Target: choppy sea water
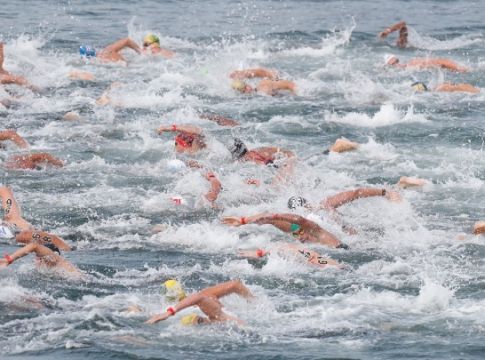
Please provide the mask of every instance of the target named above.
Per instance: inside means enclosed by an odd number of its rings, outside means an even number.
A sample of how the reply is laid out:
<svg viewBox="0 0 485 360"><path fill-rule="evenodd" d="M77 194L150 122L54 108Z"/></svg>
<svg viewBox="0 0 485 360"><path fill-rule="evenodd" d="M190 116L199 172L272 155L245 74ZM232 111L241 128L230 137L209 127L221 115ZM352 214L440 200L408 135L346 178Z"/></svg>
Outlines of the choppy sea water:
<svg viewBox="0 0 485 360"><path fill-rule="evenodd" d="M4 1L0 9L0 36L6 44L5 69L26 76L44 91L38 96L20 89L9 89L19 96L18 105L0 111L1 128L14 128L31 143L33 151L47 151L66 161L65 168L36 171L10 171L0 168L0 182L12 187L28 221L60 235L79 248L65 256L89 275L81 282L60 279L47 271L37 271L31 258L23 259L0 273L0 357L27 358L227 358L288 359L359 358L363 359L412 358L484 358L485 252L483 236L456 240L459 233L470 233L473 222L485 218L483 94L413 93L408 86L417 79L434 85L443 81L468 82L483 89L485 64L483 15L485 7L480 1L159 1ZM316 270L294 259L271 255L266 263L254 264L235 256L239 248L263 247L291 239L270 227L227 228L219 222L223 215L246 215L264 211L286 212L286 199L295 193L317 202L327 196L360 186L388 186L405 174L431 180L423 189L403 191L404 202L398 204L375 198L358 201L341 209L345 221L360 230L358 235L348 236L326 213L304 214L339 236L353 248L349 252L313 247L349 265L348 270ZM158 292L162 280L177 277L190 292L233 278L241 278L258 298L250 303L233 296L223 300L226 310L246 321L247 326L215 325L187 329L174 318L151 327L143 324L148 314L126 316L121 310L129 304L139 304L151 314L168 306ZM175 158L172 135L157 136L155 128L176 122L202 126L210 146L196 158L217 173L224 187L214 211L202 198L208 187L200 172L173 168L169 161ZM273 170L232 163L226 147L234 136L243 138L250 147L276 145L294 151L300 159L293 182L281 189L269 185ZM126 51L130 66L85 64L76 52L80 43L100 47L127 35L139 42L148 31L160 34L162 45L178 53L173 60L143 58ZM253 97L234 94L227 76L234 69L255 66L274 68L297 83L299 96ZM418 56L447 57L474 69L465 75L439 71L403 71L383 68L383 56L392 51L405 60ZM408 21L413 49L396 50L393 39L378 41L376 34L401 19ZM363 144L355 153L320 155L340 135ZM202 112L218 113L241 121L240 128L222 128L197 116ZM111 95L120 106L96 106L95 101L114 80L124 84ZM73 70L93 71L96 82L69 81L67 74ZM70 123L61 119L66 111L78 111L83 119ZM267 181L257 188L242 184L245 177L256 177ZM175 195L183 196L188 205L176 206L169 199ZM0 154L1 162L19 150L10 146ZM159 223L168 224L164 231L153 236L150 228ZM0 243L0 253L15 251L16 247ZM27 298L37 298L43 306L34 306Z"/></svg>

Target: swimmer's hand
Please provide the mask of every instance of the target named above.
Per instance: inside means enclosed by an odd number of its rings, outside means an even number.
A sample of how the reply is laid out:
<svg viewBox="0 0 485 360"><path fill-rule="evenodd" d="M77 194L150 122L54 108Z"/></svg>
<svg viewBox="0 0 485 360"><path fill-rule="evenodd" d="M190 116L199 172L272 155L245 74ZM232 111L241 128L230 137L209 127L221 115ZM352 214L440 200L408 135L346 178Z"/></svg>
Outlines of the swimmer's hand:
<svg viewBox="0 0 485 360"><path fill-rule="evenodd" d="M231 226L239 226L243 225L244 221L240 221L245 218L237 217L223 217L222 222L223 224Z"/></svg>
<svg viewBox="0 0 485 360"><path fill-rule="evenodd" d="M5 259L0 259L0 269L6 268L9 265L7 260Z"/></svg>
<svg viewBox="0 0 485 360"><path fill-rule="evenodd" d="M390 201L393 202L401 202L402 200L402 198L398 191L388 190L386 193L385 197Z"/></svg>
<svg viewBox="0 0 485 360"><path fill-rule="evenodd" d="M166 312L162 314L158 314L153 316L144 323L149 324L154 324L160 321L164 321L165 320L171 316L171 314L167 312Z"/></svg>
<svg viewBox="0 0 485 360"><path fill-rule="evenodd" d="M379 37L383 39L384 38L385 38L391 33L391 29L389 28L386 29L379 34Z"/></svg>

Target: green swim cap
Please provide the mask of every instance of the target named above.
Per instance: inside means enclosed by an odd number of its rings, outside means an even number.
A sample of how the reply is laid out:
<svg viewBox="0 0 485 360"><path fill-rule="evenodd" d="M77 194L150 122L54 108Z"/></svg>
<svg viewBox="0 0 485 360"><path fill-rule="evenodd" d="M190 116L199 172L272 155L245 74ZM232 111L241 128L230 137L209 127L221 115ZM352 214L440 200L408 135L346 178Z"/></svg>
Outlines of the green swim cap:
<svg viewBox="0 0 485 360"><path fill-rule="evenodd" d="M290 226L290 231L293 233L298 232L301 228L301 226L297 224L293 223Z"/></svg>
<svg viewBox="0 0 485 360"><path fill-rule="evenodd" d="M160 45L160 41L159 37L154 34L149 34L145 36L143 40L143 44L146 46L148 46L154 43Z"/></svg>

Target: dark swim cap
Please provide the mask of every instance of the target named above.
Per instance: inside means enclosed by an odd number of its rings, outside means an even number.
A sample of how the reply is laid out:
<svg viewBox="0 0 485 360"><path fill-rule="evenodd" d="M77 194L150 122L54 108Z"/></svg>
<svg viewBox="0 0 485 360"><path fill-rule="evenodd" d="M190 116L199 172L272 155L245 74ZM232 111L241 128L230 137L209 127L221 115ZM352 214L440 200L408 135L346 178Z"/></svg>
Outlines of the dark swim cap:
<svg viewBox="0 0 485 360"><path fill-rule="evenodd" d="M297 208L298 207L302 207L306 205L307 204L307 200L305 198L298 196L293 196L288 199L288 203L287 204L289 209L293 210Z"/></svg>
<svg viewBox="0 0 485 360"><path fill-rule="evenodd" d="M230 150L233 160L237 160L243 157L248 151L248 149L246 145L239 138L235 138L234 140L234 144L230 147L229 148L229 152Z"/></svg>
<svg viewBox="0 0 485 360"><path fill-rule="evenodd" d="M53 252L57 252L60 256L60 251L58 247L51 242L49 242L42 245L49 249L53 251Z"/></svg>

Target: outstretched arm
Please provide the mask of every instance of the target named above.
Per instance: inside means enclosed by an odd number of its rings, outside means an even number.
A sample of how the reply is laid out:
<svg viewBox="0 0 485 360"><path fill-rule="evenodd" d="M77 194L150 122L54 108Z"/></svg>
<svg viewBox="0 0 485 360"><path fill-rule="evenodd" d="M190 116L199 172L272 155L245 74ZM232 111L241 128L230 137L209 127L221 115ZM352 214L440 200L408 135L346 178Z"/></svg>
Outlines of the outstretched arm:
<svg viewBox="0 0 485 360"><path fill-rule="evenodd" d="M12 130L3 130L5 131L0 131L0 141L5 141L9 140L15 143L18 147L23 148L27 148L30 146L29 145L16 131Z"/></svg>
<svg viewBox="0 0 485 360"><path fill-rule="evenodd" d="M363 198L378 196L382 196L389 197L391 192L394 192L381 188L361 188L353 190L346 191L330 197L326 199L321 202L320 207L324 209L329 209L333 210L343 205L358 199Z"/></svg>
<svg viewBox="0 0 485 360"><path fill-rule="evenodd" d="M160 321L163 321L174 315L178 312L188 307L192 306L197 305L203 296L199 293L190 295L176 305L167 309L168 310L161 314L156 314L146 321L147 324L154 324Z"/></svg>
<svg viewBox="0 0 485 360"><path fill-rule="evenodd" d="M159 127L158 129L158 133L161 134L164 132L183 132L191 134L201 135L202 133L202 129L195 126L189 125L176 125L175 124L168 126L164 125Z"/></svg>
<svg viewBox="0 0 485 360"><path fill-rule="evenodd" d="M51 255L56 256L54 252L47 248L39 244L35 243L31 243L14 252L13 254L5 256L5 259L0 260L0 268L8 266L16 260L25 256L31 253L36 253L40 257Z"/></svg>
<svg viewBox="0 0 485 360"><path fill-rule="evenodd" d="M212 121L216 123L221 126L226 126L231 127L238 126L239 124L240 123L232 119L224 117L220 115L210 114L200 114L199 117L206 120Z"/></svg>
<svg viewBox="0 0 485 360"><path fill-rule="evenodd" d="M273 80L277 80L278 78L278 74L276 71L262 68L256 68L252 69L240 70L235 71L230 74L230 78L234 79L257 78L267 78Z"/></svg>

